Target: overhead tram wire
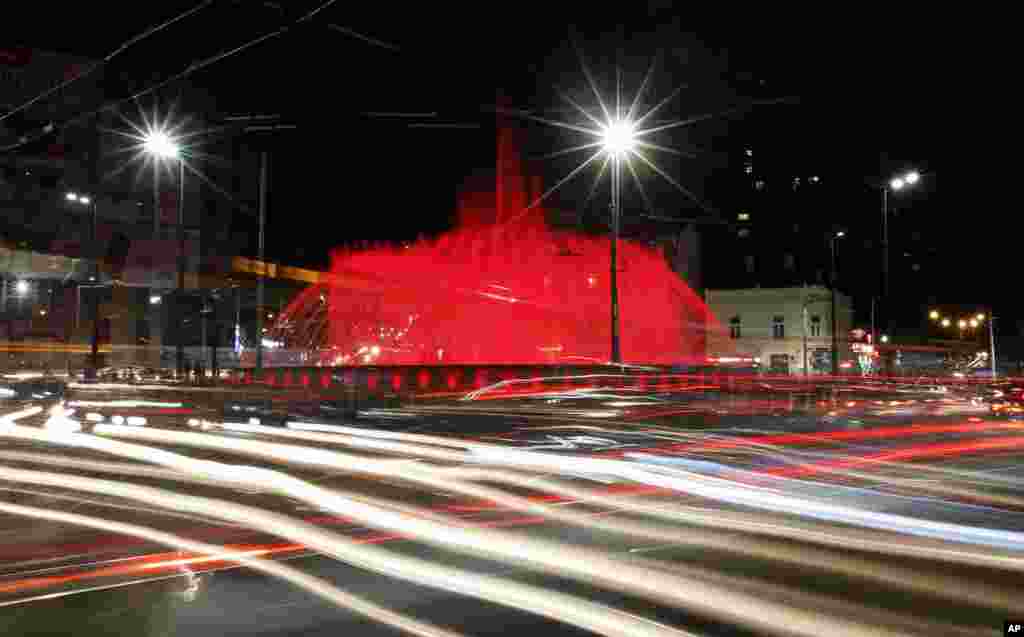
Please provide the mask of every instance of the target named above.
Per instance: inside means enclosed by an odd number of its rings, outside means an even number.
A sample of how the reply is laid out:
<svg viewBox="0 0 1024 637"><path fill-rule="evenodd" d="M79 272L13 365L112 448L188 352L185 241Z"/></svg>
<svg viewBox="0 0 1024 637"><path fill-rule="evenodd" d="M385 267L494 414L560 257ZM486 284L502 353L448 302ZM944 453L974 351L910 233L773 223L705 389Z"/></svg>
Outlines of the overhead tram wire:
<svg viewBox="0 0 1024 637"><path fill-rule="evenodd" d="M33 97L20 105L0 115L0 122L31 107L38 102L55 94L81 79L93 73L129 48L172 25L212 5L215 0L206 0L165 21L147 29L128 40L100 60L95 62L82 71Z"/></svg>
<svg viewBox="0 0 1024 637"><path fill-rule="evenodd" d="M313 18L321 11L334 4L338 0L328 0L288 24L266 33L231 49L216 54L201 61L190 64L186 69L129 96L111 101L100 107L66 120L59 126L48 125L38 134L30 139L24 139L0 149L4 152L11 152L46 136L58 129L62 129L104 112L116 109L124 103L137 100L166 86L181 80L196 72L261 43L284 34L296 26Z"/></svg>

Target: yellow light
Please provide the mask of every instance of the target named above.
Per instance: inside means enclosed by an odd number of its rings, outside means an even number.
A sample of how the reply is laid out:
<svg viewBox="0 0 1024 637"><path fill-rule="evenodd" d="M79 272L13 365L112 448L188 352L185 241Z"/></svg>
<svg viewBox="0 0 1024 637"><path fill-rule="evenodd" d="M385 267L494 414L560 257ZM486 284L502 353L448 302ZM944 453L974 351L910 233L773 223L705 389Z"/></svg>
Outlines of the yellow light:
<svg viewBox="0 0 1024 637"><path fill-rule="evenodd" d="M943 320L942 318L941 325L944 327L949 327L950 325L950 321L948 318L944 318Z"/></svg>
<svg viewBox="0 0 1024 637"><path fill-rule="evenodd" d="M929 314L929 318L933 320L937 320L941 317L940 316L939 312L936 310L931 310Z"/></svg>
<svg viewBox="0 0 1024 637"><path fill-rule="evenodd" d="M978 322L984 321L985 317L985 314L983 313L978 313L975 318Z"/></svg>
<svg viewBox="0 0 1024 637"><path fill-rule="evenodd" d="M958 328L963 329L967 327L967 321L964 319L960 319L958 322Z"/></svg>

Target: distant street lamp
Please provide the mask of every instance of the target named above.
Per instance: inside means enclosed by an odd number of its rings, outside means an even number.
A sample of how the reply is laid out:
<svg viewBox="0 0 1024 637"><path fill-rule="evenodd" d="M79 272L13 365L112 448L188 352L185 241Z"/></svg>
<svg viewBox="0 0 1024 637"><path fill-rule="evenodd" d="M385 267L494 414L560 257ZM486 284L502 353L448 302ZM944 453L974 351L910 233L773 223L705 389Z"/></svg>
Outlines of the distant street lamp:
<svg viewBox="0 0 1024 637"><path fill-rule="evenodd" d="M23 296L27 294L30 288L28 281L21 279L23 280L18 280L15 284L15 291L19 296Z"/></svg>
<svg viewBox="0 0 1024 637"><path fill-rule="evenodd" d="M91 304L91 308L93 316L93 327L90 342L90 364L86 371L90 379L95 378L99 365L98 341L99 337L99 295L94 292ZM91 196L68 191L65 196L66 201L89 207L91 218L91 235L90 240L92 248L96 249L97 237L97 205ZM99 276L99 258L97 254L93 260L89 281L96 281Z"/></svg>
<svg viewBox="0 0 1024 637"><path fill-rule="evenodd" d="M885 325L889 327L891 314L888 302L889 286L889 246L888 223L888 190L899 191L908 186L912 186L920 180L920 174L916 171L909 171L903 175L895 177L889 180L888 184L881 188L882 192L882 281L883 317Z"/></svg>
<svg viewBox="0 0 1024 637"><path fill-rule="evenodd" d="M167 131L153 130L145 134L141 141L143 150L157 161L163 160L168 161L176 160L178 164L178 219L179 249L176 306L179 322L181 318L182 297L184 292L185 256L184 194L185 190L185 163L180 145ZM179 375L184 372L184 335L179 323L179 332L176 347L176 370Z"/></svg>
<svg viewBox="0 0 1024 637"><path fill-rule="evenodd" d="M837 295L837 262L836 258L837 244L838 239L845 237L845 231L836 231L830 240L831 248L831 276L830 280L831 286L831 314L832 350L831 354L832 364L832 376L838 375L839 365L839 346L836 293Z"/></svg>
<svg viewBox="0 0 1024 637"><path fill-rule="evenodd" d="M939 312L936 310L932 310L929 314L929 318L932 320L937 320L941 317L940 316Z"/></svg>
<svg viewBox="0 0 1024 637"><path fill-rule="evenodd" d="M942 318L941 323L942 327L949 327L951 323L949 318Z"/></svg>

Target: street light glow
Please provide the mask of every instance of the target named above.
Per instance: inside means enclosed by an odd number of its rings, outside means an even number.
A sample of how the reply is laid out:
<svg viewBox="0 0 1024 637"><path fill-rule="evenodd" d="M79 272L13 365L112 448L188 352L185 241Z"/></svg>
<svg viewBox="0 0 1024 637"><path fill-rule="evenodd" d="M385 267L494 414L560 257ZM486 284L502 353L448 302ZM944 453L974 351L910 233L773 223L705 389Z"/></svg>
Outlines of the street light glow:
<svg viewBox="0 0 1024 637"><path fill-rule="evenodd" d="M178 157L180 152L180 147L168 133L159 130L155 130L146 134L143 140L143 147L146 152L154 156L165 159L173 159Z"/></svg>
<svg viewBox="0 0 1024 637"><path fill-rule="evenodd" d="M85 205L89 205L91 201L91 199L87 196L80 196L78 200L81 204Z"/></svg>
<svg viewBox="0 0 1024 637"><path fill-rule="evenodd" d="M963 329L967 327L967 321L964 319L960 319L958 322L958 328Z"/></svg>
<svg viewBox="0 0 1024 637"><path fill-rule="evenodd" d="M73 202L78 200L78 197L76 193L72 192L68 192L65 196L66 200L71 201Z"/></svg>
<svg viewBox="0 0 1024 637"><path fill-rule="evenodd" d="M26 294L29 290L29 283L24 280L18 280L15 285L15 290L17 294L22 295Z"/></svg>
<svg viewBox="0 0 1024 637"><path fill-rule="evenodd" d="M893 190L898 190L902 189L905 184L904 180L900 178L894 178L890 181L890 185Z"/></svg>
<svg viewBox="0 0 1024 637"><path fill-rule="evenodd" d="M904 178L905 182L910 185L916 184L920 178L920 174L916 171L910 171Z"/></svg>
<svg viewBox="0 0 1024 637"><path fill-rule="evenodd" d="M884 334L880 336L880 342L883 343L889 343L889 336Z"/></svg>
<svg viewBox="0 0 1024 637"><path fill-rule="evenodd" d="M985 317L985 313L979 313L975 316L976 320L980 322L984 321Z"/></svg>
<svg viewBox="0 0 1024 637"><path fill-rule="evenodd" d="M974 328L978 327L979 323L977 319L976 318L972 318L969 322L970 327Z"/></svg>
<svg viewBox="0 0 1024 637"><path fill-rule="evenodd" d="M942 319L941 324L944 327L949 327L950 325L950 319L946 318Z"/></svg>
<svg viewBox="0 0 1024 637"><path fill-rule="evenodd" d="M941 317L940 316L939 312L936 310L931 310L929 314L929 318L933 320L937 320Z"/></svg>
<svg viewBox="0 0 1024 637"><path fill-rule="evenodd" d="M838 231L835 236L838 238L841 238L845 236L845 231Z"/></svg>
<svg viewBox="0 0 1024 637"><path fill-rule="evenodd" d="M161 303L162 299L163 298L159 295L150 295L149 300L150 304L157 304Z"/></svg>
<svg viewBox="0 0 1024 637"><path fill-rule="evenodd" d="M616 120L604 127L602 131L602 144L606 152L614 156L621 156L633 150L636 142L636 133L634 124L627 120Z"/></svg>

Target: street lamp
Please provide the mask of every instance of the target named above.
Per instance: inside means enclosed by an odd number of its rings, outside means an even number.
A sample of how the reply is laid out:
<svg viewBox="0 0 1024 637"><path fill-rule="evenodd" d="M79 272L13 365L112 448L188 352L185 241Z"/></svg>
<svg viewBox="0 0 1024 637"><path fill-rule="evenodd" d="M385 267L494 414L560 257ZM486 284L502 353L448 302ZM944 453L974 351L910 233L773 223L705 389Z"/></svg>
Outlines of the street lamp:
<svg viewBox="0 0 1024 637"><path fill-rule="evenodd" d="M836 256L837 246L837 240L845 237L845 231L836 231L830 239L831 249L831 276L830 280L831 286L831 313L832 349L831 353L832 365L832 376L838 375L839 363L839 347L836 292L837 268Z"/></svg>
<svg viewBox="0 0 1024 637"><path fill-rule="evenodd" d="M940 316L939 312L936 310L931 310L929 314L929 318L932 320L937 320L941 317Z"/></svg>
<svg viewBox="0 0 1024 637"><path fill-rule="evenodd" d="M915 185L920 179L920 173L913 170L902 175L894 177L885 185L881 187L882 193L882 279L883 317L885 324L889 324L890 315L888 303L889 281L889 249L888 226L888 190L899 191L905 187Z"/></svg>
<svg viewBox="0 0 1024 637"><path fill-rule="evenodd" d="M142 150L156 160L177 161L178 165L178 219L179 249L176 306L179 322L184 289L185 259L184 208L185 163L182 153L182 148L175 138L165 131L157 129L147 132L142 139ZM176 347L176 370L179 375L184 371L184 335L179 324L179 332Z"/></svg>
<svg viewBox="0 0 1024 637"><path fill-rule="evenodd" d="M18 280L15 284L15 291L19 296L23 296L27 294L30 288L29 284L26 280Z"/></svg>
<svg viewBox="0 0 1024 637"><path fill-rule="evenodd" d="M949 327L951 323L950 319L946 318L942 318L941 323L942 327Z"/></svg>
<svg viewBox="0 0 1024 637"><path fill-rule="evenodd" d="M99 365L98 341L99 337L99 295L94 293L91 302L93 318L93 327L90 339L90 365L87 370L90 379L95 378ZM94 250L97 245L97 206L93 198L87 195L68 191L65 196L66 201L89 207L91 218L91 245ZM96 281L99 276L99 258L98 253L93 260L93 267L89 277L90 282Z"/></svg>
<svg viewBox="0 0 1024 637"><path fill-rule="evenodd" d="M619 227L621 192L621 176L622 161L636 145L636 134L635 125L627 119L617 118L604 126L601 132L601 146L612 163L611 180L611 213L610 272L611 316L611 363L622 364L619 328L619 309L617 271L617 251L619 236Z"/></svg>

